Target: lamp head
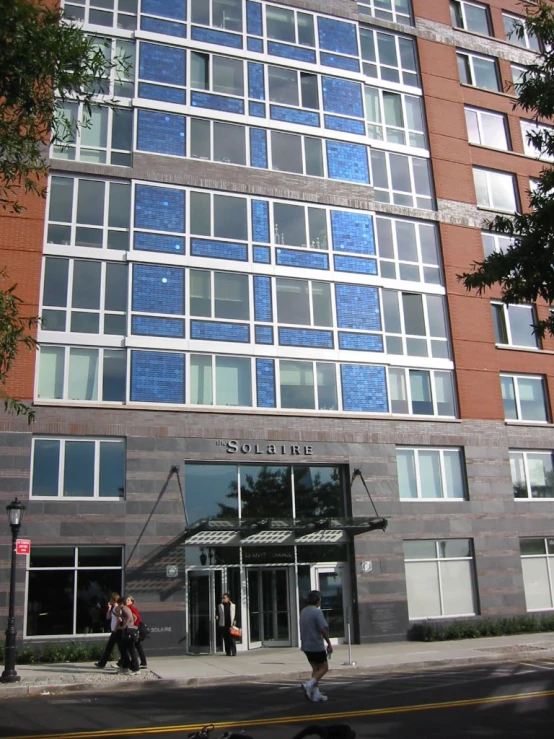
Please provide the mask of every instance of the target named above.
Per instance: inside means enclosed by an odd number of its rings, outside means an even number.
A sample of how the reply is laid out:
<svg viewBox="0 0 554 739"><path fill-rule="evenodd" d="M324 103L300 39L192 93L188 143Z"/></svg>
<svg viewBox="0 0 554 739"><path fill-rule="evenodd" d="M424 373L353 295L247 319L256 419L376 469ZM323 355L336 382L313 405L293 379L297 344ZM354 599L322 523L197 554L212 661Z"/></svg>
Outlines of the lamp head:
<svg viewBox="0 0 554 739"><path fill-rule="evenodd" d="M12 529L18 529L21 525L25 509L25 507L22 502L15 498L6 508L8 514L8 518L9 524Z"/></svg>

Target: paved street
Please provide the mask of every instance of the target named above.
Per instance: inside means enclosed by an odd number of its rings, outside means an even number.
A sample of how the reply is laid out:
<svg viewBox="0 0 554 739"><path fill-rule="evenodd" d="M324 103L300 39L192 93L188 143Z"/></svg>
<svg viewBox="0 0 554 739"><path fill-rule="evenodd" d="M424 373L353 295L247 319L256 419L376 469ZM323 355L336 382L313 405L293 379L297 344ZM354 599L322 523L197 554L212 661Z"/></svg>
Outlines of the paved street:
<svg viewBox="0 0 554 739"><path fill-rule="evenodd" d="M186 737L199 725L215 723L212 739L218 739L226 729L243 730L255 739L288 739L311 723L349 723L359 739L388 737L454 739L461 737L515 737L527 739L551 735L554 718L554 659L538 659L499 664L425 670L418 673L355 677L331 673L324 687L330 701L322 704L306 703L297 681L260 679L256 682L219 684L197 688L179 688L153 684L137 692L70 693L13 699L2 703L1 737L41 737L77 739L142 736L159 737Z"/></svg>

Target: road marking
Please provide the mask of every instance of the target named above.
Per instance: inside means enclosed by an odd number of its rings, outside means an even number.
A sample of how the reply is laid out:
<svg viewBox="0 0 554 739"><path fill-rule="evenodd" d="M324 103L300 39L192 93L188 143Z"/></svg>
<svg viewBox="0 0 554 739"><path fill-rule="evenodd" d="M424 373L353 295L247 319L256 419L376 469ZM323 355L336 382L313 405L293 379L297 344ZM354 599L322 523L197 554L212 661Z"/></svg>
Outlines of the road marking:
<svg viewBox="0 0 554 739"><path fill-rule="evenodd" d="M465 707L515 701L554 696L554 690L547 690L520 694L497 696L394 707L359 710L296 716L277 717L265 719L255 719L227 722L213 722L214 729L223 729L278 725L342 719L389 715L400 713L420 712L439 709ZM92 739L96 737L130 737L140 735L168 734L172 733L198 731L204 727L205 723L168 726L121 729L110 729L93 731L44 734L20 735L2 738L6 739Z"/></svg>

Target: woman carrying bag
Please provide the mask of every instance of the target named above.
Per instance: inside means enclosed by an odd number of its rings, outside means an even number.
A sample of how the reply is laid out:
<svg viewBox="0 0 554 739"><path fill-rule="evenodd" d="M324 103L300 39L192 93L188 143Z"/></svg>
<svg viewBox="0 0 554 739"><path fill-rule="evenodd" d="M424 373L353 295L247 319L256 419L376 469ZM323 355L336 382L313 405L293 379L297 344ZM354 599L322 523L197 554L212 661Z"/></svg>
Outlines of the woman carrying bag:
<svg viewBox="0 0 554 739"><path fill-rule="evenodd" d="M237 633L235 616L236 614L236 606L232 602L228 593L224 593L220 604L218 605L216 617L223 639L226 656L236 656L237 651L235 641L235 634Z"/></svg>
<svg viewBox="0 0 554 739"><path fill-rule="evenodd" d="M137 626L139 630L139 639L135 646L140 662L140 669L147 669L147 661L142 644L148 633L146 627L143 623L139 612L135 605L135 601L132 596L128 595L125 600L127 606L132 612L135 618L135 626Z"/></svg>

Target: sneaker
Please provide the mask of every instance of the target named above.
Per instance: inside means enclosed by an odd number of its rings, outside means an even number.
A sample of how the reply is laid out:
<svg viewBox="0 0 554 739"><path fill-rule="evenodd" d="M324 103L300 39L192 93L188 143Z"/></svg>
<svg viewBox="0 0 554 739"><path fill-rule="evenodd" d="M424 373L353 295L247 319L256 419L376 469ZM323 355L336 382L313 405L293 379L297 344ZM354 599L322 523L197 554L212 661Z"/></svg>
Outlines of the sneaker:
<svg viewBox="0 0 554 739"><path fill-rule="evenodd" d="M312 692L312 696L311 700L315 702L324 702L328 700L328 696L324 694L321 693L318 688L315 688Z"/></svg>
<svg viewBox="0 0 554 739"><path fill-rule="evenodd" d="M140 665L140 669L147 669L147 665L145 663L144 665Z"/></svg>
<svg viewBox="0 0 554 739"><path fill-rule="evenodd" d="M310 684L306 683L301 685L306 700L311 701L313 700L313 688L308 685Z"/></svg>
<svg viewBox="0 0 554 739"><path fill-rule="evenodd" d="M98 662L94 664L95 667L100 669L104 669L105 667L105 665L104 665L99 662Z"/></svg>

